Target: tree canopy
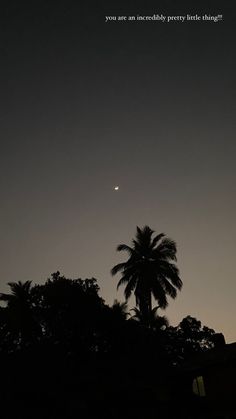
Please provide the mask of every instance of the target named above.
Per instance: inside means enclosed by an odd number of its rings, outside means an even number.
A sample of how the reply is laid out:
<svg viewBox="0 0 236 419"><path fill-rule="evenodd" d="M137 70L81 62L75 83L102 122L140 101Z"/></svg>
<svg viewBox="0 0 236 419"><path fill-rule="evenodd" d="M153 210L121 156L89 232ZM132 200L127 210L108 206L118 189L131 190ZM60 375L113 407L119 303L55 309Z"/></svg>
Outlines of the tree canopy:
<svg viewBox="0 0 236 419"><path fill-rule="evenodd" d="M179 271L175 263L177 261L176 254L176 243L161 233L153 237L154 231L148 226L141 228L137 227L136 237L132 241L132 247L121 243L117 248L118 251L124 251L128 253L128 258L126 262L122 262L114 266L111 271L113 276L120 272L121 276L117 286L125 285L124 295L127 301L134 292L137 307L142 314L142 317L148 321L152 308L152 297L156 300L160 308L165 309L168 305L168 296L175 299L177 295L177 291L182 289L182 281L179 276Z"/></svg>

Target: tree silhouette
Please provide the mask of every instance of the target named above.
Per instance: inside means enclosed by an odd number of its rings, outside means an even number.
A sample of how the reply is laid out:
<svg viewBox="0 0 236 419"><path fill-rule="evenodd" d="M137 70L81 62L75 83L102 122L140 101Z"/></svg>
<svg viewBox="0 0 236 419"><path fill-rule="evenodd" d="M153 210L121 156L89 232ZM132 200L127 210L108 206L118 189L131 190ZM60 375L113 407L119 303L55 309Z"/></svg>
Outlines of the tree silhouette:
<svg viewBox="0 0 236 419"><path fill-rule="evenodd" d="M9 285L11 289L11 293L10 294L2 293L0 295L0 301L3 301L7 303L7 307L20 306L20 307L24 306L28 306L29 303L31 298L31 281L25 281L27 282L23 283L20 281L16 282L9 282L8 285Z"/></svg>
<svg viewBox="0 0 236 419"><path fill-rule="evenodd" d="M115 299L112 306L111 307L112 312L116 317L121 319L122 320L126 320L128 317L129 316L127 303L125 302L119 302L119 301Z"/></svg>
<svg viewBox="0 0 236 419"><path fill-rule="evenodd" d="M6 327L10 334L12 341L16 346L21 347L33 341L40 332L40 327L37 323L35 318L34 307L34 295L33 288L31 285L31 281L27 281L23 283L20 281L16 282L12 282L8 283L12 292L8 294L6 293L0 293L0 301L6 303L6 307L4 311Z"/></svg>
<svg viewBox="0 0 236 419"><path fill-rule="evenodd" d="M177 327L168 326L167 317L158 315L158 309L163 301L160 297L157 306L148 311L143 310L141 304L134 309L134 316L130 317L125 303L115 300L112 306L108 306L99 295L99 288L96 279L70 279L56 271L44 284L32 286L30 281L9 283L10 292L0 294L0 302L5 303L0 309L0 346L1 372L0 393L1 408L6 417L60 418L70 416L90 417L91 415L99 418L129 416L125 409L130 400L138 401L138 405L132 417L143 417L151 405L149 417L155 417L157 401L159 413L166 416L167 401L166 396L171 397L167 402L175 407L176 398L172 398L172 385L173 379L178 373L178 386L182 392L183 388L179 382L179 373L175 365L181 366L186 361L191 362L191 356L214 347L216 339L223 345L223 336L216 336L213 330L201 325L200 321L188 315ZM174 288L176 276L168 276L168 272L175 272L181 285L177 270L171 261L175 260L175 245L163 235L145 241L142 235L136 240L134 257L130 256L131 261L127 269L131 276L131 266L135 270L131 279L146 280L150 288L148 292L158 300L156 289L165 293L167 302L166 281ZM125 397L122 408L124 412L112 410L121 388ZM104 411L103 406L110 399L111 410ZM151 236L153 232L147 227L138 233L145 231ZM154 279L161 283L152 291ZM157 399L157 387L160 395L163 391L164 398ZM138 301L142 301L142 295L137 293ZM163 279L163 266L167 276ZM136 286L138 291L147 288ZM176 395L176 385L174 381L174 391ZM159 385L156 378L160 376ZM143 405L141 410L139 399Z"/></svg>
<svg viewBox="0 0 236 419"><path fill-rule="evenodd" d="M59 348L66 353L70 353L70 355L77 353L82 352L87 354L102 351L104 347L104 330L106 326L106 319L109 315L111 309L106 306L103 299L98 295L99 287L95 278L87 279L73 279L67 278L58 272L51 275L44 285L37 286L39 315L42 327L44 341L53 346Z"/></svg>
<svg viewBox="0 0 236 419"><path fill-rule="evenodd" d="M169 326L169 322L166 316L160 316L157 314L158 306L156 306L150 311L148 319L148 326L157 331L160 330L164 330ZM131 318L131 320L134 320L139 322L145 325L147 323L146 321L147 319L143 317L143 314L137 307L131 310L134 311L134 315Z"/></svg>
<svg viewBox="0 0 236 419"><path fill-rule="evenodd" d="M171 326L167 328L166 333L166 349L170 357L175 364L180 364L184 361L191 358L194 354L206 351L212 349L217 346L217 340L221 340L218 345L224 344L224 338L222 334L218 334L212 329L206 326L202 325L201 321L192 316L188 315L175 327Z"/></svg>
<svg viewBox="0 0 236 419"><path fill-rule="evenodd" d="M120 244L117 248L118 251L126 251L129 255L128 260L114 266L110 272L114 275L121 271L121 278L118 283L117 288L126 284L124 292L127 301L134 292L136 300L136 304L147 323L152 309L152 295L157 302L160 308L165 309L168 304L167 297L176 298L178 290L182 289L182 282L180 278L178 269L174 262L176 262L176 245L174 241L166 237L163 233L159 234L152 238L154 232L150 227L146 226L142 229L137 227L136 237L132 242L133 246L131 247L125 244Z"/></svg>

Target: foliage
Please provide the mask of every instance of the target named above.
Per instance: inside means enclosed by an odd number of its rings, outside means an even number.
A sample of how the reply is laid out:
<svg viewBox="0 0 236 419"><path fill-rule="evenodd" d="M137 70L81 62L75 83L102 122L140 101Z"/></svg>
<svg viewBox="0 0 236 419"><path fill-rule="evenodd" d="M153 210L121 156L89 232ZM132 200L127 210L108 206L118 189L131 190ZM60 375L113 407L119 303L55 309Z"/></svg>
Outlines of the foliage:
<svg viewBox="0 0 236 419"><path fill-rule="evenodd" d="M139 322L144 325L148 325L151 329L158 331L159 330L164 330L169 326L169 322L166 316L160 316L157 314L158 306L155 306L151 311L147 320L145 316L144 317L142 312L137 308L136 307L131 310L135 313L134 314L131 318L131 319Z"/></svg>
<svg viewBox="0 0 236 419"><path fill-rule="evenodd" d="M167 307L168 303L167 297L176 298L178 290L182 289L182 282L179 276L179 272L176 263L176 245L174 241L168 238L162 233L152 237L154 232L150 227L146 226L142 229L137 227L136 237L132 241L132 247L125 244L120 244L117 248L118 251L126 251L129 256L127 261L118 264L114 266L111 272L113 276L120 272L121 276L117 288L125 284L124 294L127 301L134 292L136 300L136 306L142 314L142 318L148 323L152 309L152 296L158 302L158 306L163 309Z"/></svg>
<svg viewBox="0 0 236 419"><path fill-rule="evenodd" d="M4 302L6 305L5 309L1 308L1 321L2 341L2 345L7 347L9 349L20 348L35 340L40 332L40 328L35 319L34 306L34 293L30 280L23 283L19 281L16 283L12 282L8 283L11 290L11 294L0 293L0 301Z"/></svg>
<svg viewBox="0 0 236 419"><path fill-rule="evenodd" d="M177 327L170 326L167 330L166 337L166 346L171 358L174 363L178 364L182 362L187 359L191 358L194 354L202 352L211 349L215 346L215 336L216 334L214 330L209 328L206 326L202 326L201 321L195 318L188 315L181 321Z"/></svg>
<svg viewBox="0 0 236 419"><path fill-rule="evenodd" d="M0 299L6 307L0 307L0 353L12 353L29 348L47 348L48 353L57 351L76 360L79 355L87 359L92 356L99 357L113 357L117 358L141 357L144 365L152 352L152 357L158 363L163 356L169 365L178 364L195 353L211 349L216 341L216 335L213 330L201 325L200 321L190 316L183 319L177 327L169 326L167 317L158 315L158 306L154 307L149 313L141 310L137 307L131 310L133 316L129 314L127 304L115 300L110 308L99 295L99 289L96 279L69 279L57 272L52 274L43 285L32 285L32 281L9 283L10 293L0 293Z"/></svg>

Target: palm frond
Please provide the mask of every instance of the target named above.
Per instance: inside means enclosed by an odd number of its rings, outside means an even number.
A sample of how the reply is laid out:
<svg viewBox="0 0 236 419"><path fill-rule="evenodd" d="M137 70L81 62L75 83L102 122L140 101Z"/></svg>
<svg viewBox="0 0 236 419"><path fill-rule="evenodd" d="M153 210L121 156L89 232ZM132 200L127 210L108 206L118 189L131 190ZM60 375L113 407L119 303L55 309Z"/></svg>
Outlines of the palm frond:
<svg viewBox="0 0 236 419"><path fill-rule="evenodd" d="M128 300L131 296L131 295L135 288L137 283L137 277L135 276L133 276L128 282L125 288L124 293L126 300Z"/></svg>
<svg viewBox="0 0 236 419"><path fill-rule="evenodd" d="M161 242L156 249L156 250L162 259L177 261L176 254L177 249L175 241L172 240L168 238L164 238Z"/></svg>
<svg viewBox="0 0 236 419"><path fill-rule="evenodd" d="M145 225L141 231L143 236L147 236L152 237L150 236L154 233L154 229L153 231L149 226L146 225L146 227Z"/></svg>
<svg viewBox="0 0 236 419"><path fill-rule="evenodd" d="M125 244L121 244L117 246L117 251L124 251L128 252L131 256L133 254L134 250L129 246Z"/></svg>
<svg viewBox="0 0 236 419"><path fill-rule="evenodd" d="M136 235L137 242L141 243L145 243L150 242L151 238L151 237L154 232L149 226L144 226L142 229L137 226L137 230Z"/></svg>
<svg viewBox="0 0 236 419"><path fill-rule="evenodd" d="M111 270L111 272L112 276L116 275L118 272L123 271L124 267L125 269L126 263L124 262L122 263L120 263L114 266Z"/></svg>
<svg viewBox="0 0 236 419"><path fill-rule="evenodd" d="M176 288L172 285L164 275L159 274L159 280L162 285L163 288L167 295L174 299L177 297L177 292Z"/></svg>
<svg viewBox="0 0 236 419"><path fill-rule="evenodd" d="M155 306L152 310L153 315L157 315L157 310L161 307L159 306Z"/></svg>
<svg viewBox="0 0 236 419"><path fill-rule="evenodd" d="M163 309L165 309L168 305L168 303L165 291L164 290L158 282L155 282L154 286L152 288L152 293L154 297L158 303L160 308Z"/></svg>
<svg viewBox="0 0 236 419"><path fill-rule="evenodd" d="M151 248L154 249L156 245L165 235L164 233L160 233L159 235L155 236L153 240L152 241Z"/></svg>
<svg viewBox="0 0 236 419"><path fill-rule="evenodd" d="M182 285L182 281L179 276L179 271L176 265L169 263L165 261L161 261L160 265L160 269L162 270L164 276L170 280L173 286L177 288L179 290L181 290L183 283Z"/></svg>
<svg viewBox="0 0 236 419"><path fill-rule="evenodd" d="M122 285L126 284L130 279L130 277L129 276L124 274L120 279L117 285L117 291L118 289L121 285Z"/></svg>

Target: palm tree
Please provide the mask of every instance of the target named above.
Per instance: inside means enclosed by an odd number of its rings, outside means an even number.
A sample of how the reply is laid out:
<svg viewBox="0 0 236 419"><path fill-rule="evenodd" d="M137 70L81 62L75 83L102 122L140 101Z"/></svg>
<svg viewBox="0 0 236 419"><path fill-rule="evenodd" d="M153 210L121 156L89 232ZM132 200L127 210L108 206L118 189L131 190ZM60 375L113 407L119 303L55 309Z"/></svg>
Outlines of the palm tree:
<svg viewBox="0 0 236 419"><path fill-rule="evenodd" d="M0 301L6 303L5 311L6 315L7 327L13 339L17 346L27 344L33 340L35 334L38 330L38 326L35 320L34 312L33 294L31 285L31 281L27 281L23 283L20 281L16 282L12 282L8 283L12 292L8 294L4 293L0 293Z"/></svg>
<svg viewBox="0 0 236 419"><path fill-rule="evenodd" d="M7 303L7 307L11 307L17 305L27 305L30 299L31 289L31 281L25 281L27 282L23 283L20 281L16 282L9 282L8 285L10 286L11 292L10 294L0 293L0 301L3 301Z"/></svg>
<svg viewBox="0 0 236 419"><path fill-rule="evenodd" d="M158 331L160 330L164 330L169 326L169 322L167 317L165 316L159 316L157 313L159 306L155 306L151 311L148 318L143 317L143 313L136 307L130 310L134 312L134 314L130 319L130 320L134 320L144 325L147 325L154 330Z"/></svg>
<svg viewBox="0 0 236 419"><path fill-rule="evenodd" d="M112 275L116 275L119 271L122 275L118 283L117 290L121 285L125 285L124 295L127 301L134 292L136 301L136 305L142 314L142 318L148 319L152 310L152 296L158 303L158 308L165 309L168 304L167 297L176 298L178 290L182 289L182 282L179 276L179 271L176 265L176 243L172 240L168 238L162 233L152 237L154 232L150 227L146 226L142 228L137 227L136 238L132 242L132 247L125 244L118 244L117 251L126 251L129 255L128 260L114 266L111 271Z"/></svg>
<svg viewBox="0 0 236 419"><path fill-rule="evenodd" d="M115 317L125 320L129 317L127 316L129 316L127 303L125 302L119 302L119 301L115 299L112 306L111 307L112 312L117 316Z"/></svg>

